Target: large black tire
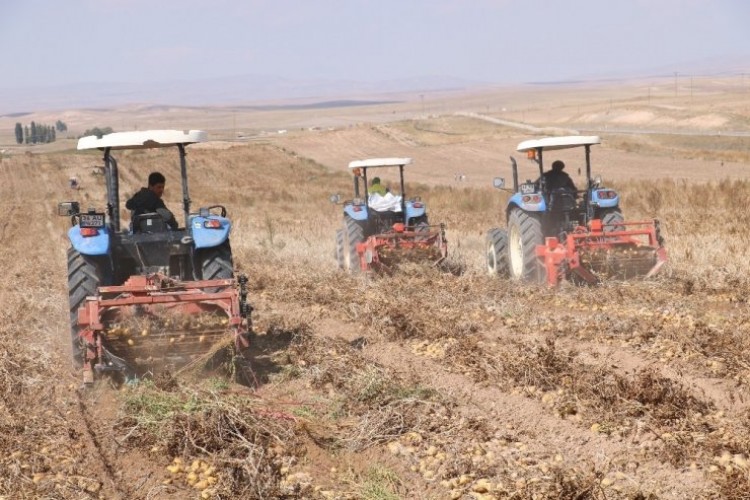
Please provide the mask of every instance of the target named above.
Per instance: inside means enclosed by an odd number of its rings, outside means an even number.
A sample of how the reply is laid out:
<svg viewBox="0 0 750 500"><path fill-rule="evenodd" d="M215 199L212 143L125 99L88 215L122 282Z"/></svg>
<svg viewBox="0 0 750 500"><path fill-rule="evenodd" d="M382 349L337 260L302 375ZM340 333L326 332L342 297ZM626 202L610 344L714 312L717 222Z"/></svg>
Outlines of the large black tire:
<svg viewBox="0 0 750 500"><path fill-rule="evenodd" d="M429 232L430 230L427 215L415 218L410 221L414 227L414 231L418 233L423 232ZM424 241L428 238L424 237L416 237L417 241Z"/></svg>
<svg viewBox="0 0 750 500"><path fill-rule="evenodd" d="M530 281L540 281L542 277L542 270L537 262L536 251L536 246L544 243L541 219L539 214L524 211L519 208L514 208L511 212L508 222L508 265L510 277L515 280Z"/></svg>
<svg viewBox="0 0 750 500"><path fill-rule="evenodd" d="M199 254L203 280L208 280L229 279L233 278L233 262L231 248L228 240L226 242L216 247L200 250ZM207 291L212 292L218 291L218 289L207 289Z"/></svg>
<svg viewBox="0 0 750 500"><path fill-rule="evenodd" d="M345 250L344 248L345 238L343 229L337 229L335 239L336 239L335 246L335 256L337 263L339 269L344 270L345 268L345 259L344 254Z"/></svg>
<svg viewBox="0 0 750 500"><path fill-rule="evenodd" d="M624 216L618 209L614 208L612 209L602 209L599 214L599 215L604 226L604 231L620 231L625 229L625 226L614 225L624 221ZM607 226L611 224L611 226Z"/></svg>
<svg viewBox="0 0 750 500"><path fill-rule="evenodd" d="M420 227L429 226L428 217L426 214L421 216L412 218L409 221L410 226L417 228L418 227Z"/></svg>
<svg viewBox="0 0 750 500"><path fill-rule="evenodd" d="M487 232L486 247L486 255L487 271L490 276L509 277L508 252L507 248L508 244L508 236L505 230L498 228L492 228Z"/></svg>
<svg viewBox="0 0 750 500"><path fill-rule="evenodd" d="M357 244L364 241L364 234L363 227L356 221L348 217L344 218L344 226L343 230L344 236L343 255L344 259L344 269L353 274L361 273L360 258L356 248Z"/></svg>
<svg viewBox="0 0 750 500"><path fill-rule="evenodd" d="M67 252L70 325L73 363L78 367L82 366L84 358L85 349L79 336L78 317L78 310L87 297L97 295L97 287L110 284L111 278L110 266L107 257L94 257L81 254L72 247Z"/></svg>

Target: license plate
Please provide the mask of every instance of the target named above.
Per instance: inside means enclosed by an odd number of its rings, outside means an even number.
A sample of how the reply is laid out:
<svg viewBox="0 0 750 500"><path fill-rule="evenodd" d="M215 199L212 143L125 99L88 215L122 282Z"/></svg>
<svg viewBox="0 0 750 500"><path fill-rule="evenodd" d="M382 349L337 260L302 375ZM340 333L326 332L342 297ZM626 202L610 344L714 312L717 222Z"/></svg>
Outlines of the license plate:
<svg viewBox="0 0 750 500"><path fill-rule="evenodd" d="M525 183L519 186L519 189L522 194L531 194L535 192L536 188L535 184Z"/></svg>
<svg viewBox="0 0 750 500"><path fill-rule="evenodd" d="M101 228L105 226L105 214L80 214L79 225L82 228Z"/></svg>

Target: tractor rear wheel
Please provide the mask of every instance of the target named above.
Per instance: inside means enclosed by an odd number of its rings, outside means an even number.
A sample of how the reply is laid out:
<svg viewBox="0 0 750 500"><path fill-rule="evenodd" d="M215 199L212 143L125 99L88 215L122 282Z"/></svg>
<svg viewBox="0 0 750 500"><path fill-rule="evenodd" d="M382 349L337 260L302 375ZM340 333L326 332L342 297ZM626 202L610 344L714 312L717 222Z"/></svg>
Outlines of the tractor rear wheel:
<svg viewBox="0 0 750 500"><path fill-rule="evenodd" d="M357 244L364 241L364 232L362 226L356 221L348 217L344 219L343 237L344 235L343 255L344 269L353 274L358 274L361 270L359 253L357 251Z"/></svg>
<svg viewBox="0 0 750 500"><path fill-rule="evenodd" d="M335 256L339 269L345 269L345 262L344 253L345 251L344 246L344 242L345 238L343 229L337 229L336 232L336 239Z"/></svg>
<svg viewBox="0 0 750 500"><path fill-rule="evenodd" d="M508 265L511 279L527 281L536 281L540 279L540 271L536 255L536 246L544 243L541 219L539 214L527 212L515 207L511 212L508 222Z"/></svg>
<svg viewBox="0 0 750 500"><path fill-rule="evenodd" d="M203 280L212 280L229 279L233 278L233 263L231 247L228 240L220 245L215 247L199 250L199 256ZM215 292L219 290L217 287L213 289L207 289L208 292Z"/></svg>
<svg viewBox="0 0 750 500"><path fill-rule="evenodd" d="M73 363L79 368L83 365L85 349L79 336L78 311L87 297L97 295L97 287L110 284L111 275L110 265L107 256L88 256L80 253L71 247L67 252L68 276L69 306Z"/></svg>
<svg viewBox="0 0 750 500"><path fill-rule="evenodd" d="M509 275L508 254L508 237L506 231L499 228L492 228L487 232L486 247L486 258L488 275L493 276L506 277Z"/></svg>
<svg viewBox="0 0 750 500"><path fill-rule="evenodd" d="M429 232L430 230L428 220L426 214L424 216L412 219L413 227L414 232L418 233L423 232ZM416 240L419 241L424 241L428 238L422 237L417 237Z"/></svg>
<svg viewBox="0 0 750 500"><path fill-rule="evenodd" d="M604 231L621 231L625 229L625 226L614 225L620 223L624 221L624 216L619 210L615 209L606 209L600 211L600 216L602 223L604 226Z"/></svg>
<svg viewBox="0 0 750 500"><path fill-rule="evenodd" d="M424 227L429 225L427 215L412 218L409 220L410 226L414 227L415 229L421 227L424 228Z"/></svg>

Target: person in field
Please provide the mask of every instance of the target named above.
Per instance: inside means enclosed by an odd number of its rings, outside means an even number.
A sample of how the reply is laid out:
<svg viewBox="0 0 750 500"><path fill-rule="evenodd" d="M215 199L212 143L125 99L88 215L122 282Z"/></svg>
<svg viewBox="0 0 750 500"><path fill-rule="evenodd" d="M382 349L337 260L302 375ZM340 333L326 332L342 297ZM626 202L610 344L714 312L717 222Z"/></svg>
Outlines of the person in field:
<svg viewBox="0 0 750 500"><path fill-rule="evenodd" d="M388 190L381 184L381 179L378 177L374 177L371 182L371 186L368 192L371 194L378 194L384 197Z"/></svg>
<svg viewBox="0 0 750 500"><path fill-rule="evenodd" d="M171 229L178 229L178 224L173 214L167 208L162 198L164 192L166 179L160 172L152 172L148 178L148 187L142 188L129 199L126 203L126 208L132 211L134 216L150 213L158 212L164 214L168 213L168 217L162 216Z"/></svg>
<svg viewBox="0 0 750 500"><path fill-rule="evenodd" d="M545 189L548 192L552 192L558 189L564 189L573 191L577 191L576 185L568 174L564 172L565 164L561 160L557 160L552 163L551 169L543 174Z"/></svg>

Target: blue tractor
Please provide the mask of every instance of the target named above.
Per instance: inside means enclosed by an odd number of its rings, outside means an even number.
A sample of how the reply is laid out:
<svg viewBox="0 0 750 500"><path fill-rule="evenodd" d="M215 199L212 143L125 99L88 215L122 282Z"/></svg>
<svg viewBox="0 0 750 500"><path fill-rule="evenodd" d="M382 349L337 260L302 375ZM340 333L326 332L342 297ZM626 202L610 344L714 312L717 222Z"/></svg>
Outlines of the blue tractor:
<svg viewBox="0 0 750 500"><path fill-rule="evenodd" d="M486 244L486 265L490 275L507 276L515 280L546 282L553 285L566 278L579 282L597 283L602 276L616 276L625 278L654 275L666 260L658 221L626 222L620 208L620 197L616 191L602 185L601 180L592 178L590 157L591 147L602 142L598 136L566 136L528 140L520 143L517 148L538 164L539 179L519 183L517 163L512 157L513 186L506 210L507 231L497 227L488 230ZM586 183L582 190L565 187L549 186L544 170L544 151L583 147L585 154ZM494 187L505 189L504 178L495 178Z"/></svg>
<svg viewBox="0 0 750 500"><path fill-rule="evenodd" d="M211 205L192 211L188 188L186 146L206 141L206 133L202 131L152 130L83 137L78 142L78 150L102 150L107 194L105 211L92 208L82 211L77 201L59 203L59 215L70 217L72 222L68 235L71 245L67 253L71 336L74 362L84 370L84 380L91 383L95 372L110 371L138 373L139 366L158 358L171 366L196 357L208 351L229 332L233 335L235 346L242 352L249 346L251 308L247 302L247 280L244 276L234 279L232 252L229 237L232 225L222 205ZM174 216L167 210L133 215L127 227L121 222L118 165L114 153L119 150L172 148L178 151L182 185L183 226L172 229ZM206 314L220 316L207 331L186 331L189 322L182 322L182 329L163 319L178 313L186 316ZM137 322L150 318L162 326L137 332L122 328L120 332L110 326L127 320L129 314Z"/></svg>
<svg viewBox="0 0 750 500"><path fill-rule="evenodd" d="M411 158L374 158L354 161L348 163L354 177L354 197L343 202L343 227L336 231L336 257L339 268L354 274L370 270L389 271L399 262L406 261L431 261L437 264L447 257L447 247L444 224L430 225L424 202L418 197L409 198L405 197L404 167L412 163ZM389 192L375 193L372 186L368 187L368 170L387 168L398 168L401 194L397 195ZM331 201L338 204L341 200L340 195L332 195Z"/></svg>

